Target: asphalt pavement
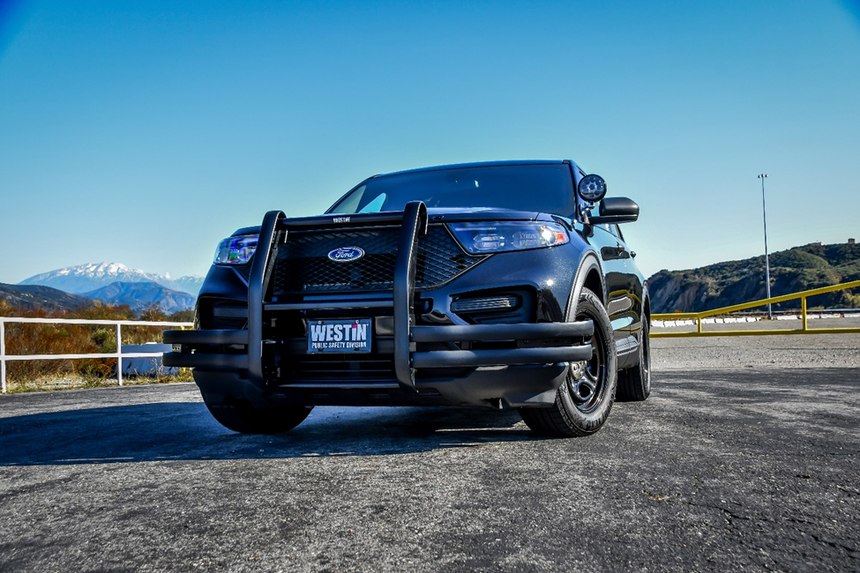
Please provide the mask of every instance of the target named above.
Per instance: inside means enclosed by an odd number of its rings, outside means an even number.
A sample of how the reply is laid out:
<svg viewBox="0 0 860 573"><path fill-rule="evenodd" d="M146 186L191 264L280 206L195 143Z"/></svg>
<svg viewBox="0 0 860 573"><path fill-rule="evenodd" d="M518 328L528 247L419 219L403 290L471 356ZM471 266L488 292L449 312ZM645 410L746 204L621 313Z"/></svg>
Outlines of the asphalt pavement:
<svg viewBox="0 0 860 573"><path fill-rule="evenodd" d="M511 412L401 408L319 408L295 431L278 437L242 436L223 429L210 418L193 384L178 384L0 396L0 571L610 571L629 570L860 571L860 428L860 370L849 361L815 369L802 355L812 342L832 347L837 338L804 337L790 365L769 362L767 347L790 337L720 339L726 355L761 358L695 366L677 361L714 341L655 341L654 391L645 403L616 403L606 426L594 436L578 439L538 439ZM860 338L839 338L852 356L860 353Z"/></svg>

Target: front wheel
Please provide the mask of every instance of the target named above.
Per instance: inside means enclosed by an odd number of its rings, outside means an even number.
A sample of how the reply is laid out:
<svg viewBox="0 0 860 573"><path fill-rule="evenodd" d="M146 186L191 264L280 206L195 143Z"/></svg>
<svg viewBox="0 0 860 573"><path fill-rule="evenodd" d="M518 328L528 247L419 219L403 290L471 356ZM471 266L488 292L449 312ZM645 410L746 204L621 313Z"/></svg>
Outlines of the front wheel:
<svg viewBox="0 0 860 573"><path fill-rule="evenodd" d="M548 408L524 408L520 410L523 419L532 431L541 435L564 437L584 436L592 434L599 430L607 419L615 397L617 378L617 360L612 330L609 318L600 298L590 290L582 288L576 315L577 320L593 320L594 332L591 339L592 355L588 361L569 363L565 382L558 388L554 405Z"/></svg>
<svg viewBox="0 0 860 573"><path fill-rule="evenodd" d="M279 404L259 406L248 401L231 396L216 396L203 393L203 397L207 408L212 415L219 423L227 428L236 432L250 434L277 434L287 432L301 423L311 413L312 407Z"/></svg>

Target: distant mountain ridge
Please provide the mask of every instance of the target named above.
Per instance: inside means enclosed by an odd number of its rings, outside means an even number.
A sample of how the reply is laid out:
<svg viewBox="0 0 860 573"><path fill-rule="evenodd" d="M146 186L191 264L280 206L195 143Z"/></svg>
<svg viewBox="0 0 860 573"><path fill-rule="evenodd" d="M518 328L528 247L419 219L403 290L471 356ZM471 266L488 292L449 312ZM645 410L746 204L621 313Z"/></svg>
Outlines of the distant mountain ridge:
<svg viewBox="0 0 860 573"><path fill-rule="evenodd" d="M766 298L764 255L747 259L719 263L695 269L676 271L662 270L647 279L653 312L696 312ZM850 243L823 245L818 242L770 254L771 295L776 296L860 279L860 244ZM846 290L808 299L810 306L841 307L860 307L860 295L853 295ZM775 308L799 308L800 301L790 301Z"/></svg>
<svg viewBox="0 0 860 573"><path fill-rule="evenodd" d="M169 274L160 274L148 273L138 269L132 269L121 263L103 263L90 263L63 268L32 276L20 282L19 285L39 285L55 288L73 294L84 294L110 285L117 282L126 283L132 283L153 282L172 290L183 292L196 296L202 284L203 276L185 275L174 280Z"/></svg>
<svg viewBox="0 0 860 573"><path fill-rule="evenodd" d="M93 301L86 297L70 294L64 291L48 287L36 285L13 285L0 283L0 303L4 303L10 307L28 311L35 311L39 310L56 311L73 310L91 305Z"/></svg>
<svg viewBox="0 0 860 573"><path fill-rule="evenodd" d="M48 310L86 306L89 297L110 304L126 304L136 310L158 305L167 314L192 307L203 280L203 276L184 276L177 279L130 268L120 263L90 263L34 275L16 285L0 285L0 299L13 306L24 308L42 308ZM722 262L694 269L676 271L662 270L650 277L648 283L653 312L696 312L765 298L764 255L741 260ZM770 254L771 294L775 296L860 279L860 244L850 243L824 245L815 243ZM860 296L842 291L809 299L809 304L831 307L860 307ZM797 308L799 301L776 306Z"/></svg>
<svg viewBox="0 0 860 573"><path fill-rule="evenodd" d="M150 281L144 282L116 282L84 294L86 298L98 300L110 305L128 305L135 313L154 307L166 314L172 314L180 311L192 309L195 303L195 297L187 293L169 289L157 283Z"/></svg>

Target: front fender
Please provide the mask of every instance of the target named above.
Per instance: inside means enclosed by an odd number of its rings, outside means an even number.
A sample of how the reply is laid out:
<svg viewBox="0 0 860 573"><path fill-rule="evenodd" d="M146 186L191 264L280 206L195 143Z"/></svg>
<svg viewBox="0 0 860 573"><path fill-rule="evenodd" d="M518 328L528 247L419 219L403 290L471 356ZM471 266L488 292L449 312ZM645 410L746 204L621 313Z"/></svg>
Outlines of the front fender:
<svg viewBox="0 0 860 573"><path fill-rule="evenodd" d="M590 249L583 252L578 265L574 282L568 302L566 316L568 321L575 319L579 299L583 288L588 286L606 305L606 290L604 274L598 255Z"/></svg>

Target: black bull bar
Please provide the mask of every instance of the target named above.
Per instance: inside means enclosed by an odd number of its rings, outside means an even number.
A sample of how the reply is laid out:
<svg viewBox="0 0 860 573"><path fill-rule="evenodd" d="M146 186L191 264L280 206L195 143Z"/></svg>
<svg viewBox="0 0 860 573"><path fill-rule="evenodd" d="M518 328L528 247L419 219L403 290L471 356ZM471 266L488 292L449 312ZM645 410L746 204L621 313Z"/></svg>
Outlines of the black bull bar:
<svg viewBox="0 0 860 573"><path fill-rule="evenodd" d="M353 217L332 216L286 219L283 211L270 211L264 217L248 281L248 329L170 330L164 332L163 342L181 346L181 350L164 354L164 365L215 370L244 370L252 380L263 383L263 311L323 309L345 310L387 306L392 309L394 328L394 362L397 381L403 386L414 388L416 369L561 363L588 360L593 350L588 342L558 346L558 341L590 338L593 333L593 321L477 325L416 325L414 314L414 286L416 270L416 240L426 234L428 223L427 209L422 201L407 203L403 212L383 213ZM269 264L280 230L288 235L289 229L343 226L343 218L353 225L401 224L395 262L392 298L386 300L309 303L266 303L264 299L271 273ZM415 343L460 343L472 341L530 341L530 346L526 348L416 351ZM245 345L248 351L242 354L218 352L225 345ZM537 346L531 341L557 341L555 346Z"/></svg>

